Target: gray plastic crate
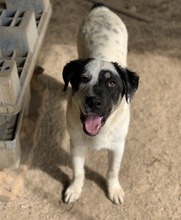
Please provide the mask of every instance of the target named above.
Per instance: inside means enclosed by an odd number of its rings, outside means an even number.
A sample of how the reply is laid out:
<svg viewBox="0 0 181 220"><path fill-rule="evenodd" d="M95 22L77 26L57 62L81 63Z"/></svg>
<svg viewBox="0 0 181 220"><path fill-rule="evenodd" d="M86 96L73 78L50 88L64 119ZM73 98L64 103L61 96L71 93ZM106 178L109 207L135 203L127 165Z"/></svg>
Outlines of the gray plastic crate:
<svg viewBox="0 0 181 220"><path fill-rule="evenodd" d="M29 106L31 98L30 88L30 84L26 90L25 94L23 107L19 113L15 115L8 114L6 115L0 115L0 169L8 169L6 168L14 169L18 168L20 163L21 149L19 138L19 134L22 120L23 116L28 114Z"/></svg>
<svg viewBox="0 0 181 220"><path fill-rule="evenodd" d="M27 114L31 97L30 86L30 82L36 63L39 51L51 16L52 10L49 0L15 0L5 0L6 7L0 10L0 169L9 168L15 168L19 167L20 155L19 130L21 125L21 121L23 116L23 111Z"/></svg>
<svg viewBox="0 0 181 220"><path fill-rule="evenodd" d="M51 14L52 10L51 6L48 0L36 0L26 1L22 0L16 1L16 4L14 4L14 0L5 0L7 8L0 10L0 60L14 60L16 64L17 70L19 77L19 81L20 85L19 94L12 93L12 97L10 99L14 100L16 96L17 98L16 103L7 103L5 95L1 91L0 98L0 114L17 114L21 110L22 106L23 98L27 87L31 79L33 71L35 67L37 58L47 27ZM13 71L12 73L13 77L15 75ZM18 81L13 79L15 83Z"/></svg>
<svg viewBox="0 0 181 220"><path fill-rule="evenodd" d="M23 108L22 111L16 115L1 115L0 118L0 168L3 169L8 168L15 169L19 167L20 161L20 157L21 151L19 139L19 132L22 119L23 115Z"/></svg>
<svg viewBox="0 0 181 220"><path fill-rule="evenodd" d="M0 12L0 34L0 46L1 50L7 51L11 51L15 49L22 51L29 51L29 50L33 52L34 47L36 43L38 36L37 27L35 17L35 15L33 11L22 11L16 10L18 11L7 10L3 10L1 11Z"/></svg>
<svg viewBox="0 0 181 220"><path fill-rule="evenodd" d="M20 91L20 82L16 65L15 61L13 60L1 59L0 57L0 105L14 105L16 102L18 98L18 95Z"/></svg>
<svg viewBox="0 0 181 220"><path fill-rule="evenodd" d="M29 73L28 70L32 57L31 53L27 52L23 52L14 50L15 51L0 51L0 114L15 114L21 110L21 107L22 103L18 104L18 100L20 99L21 95L24 95L25 90L28 86L28 81L24 85L25 80L28 76L27 73L32 74L30 73L32 72ZM20 101L22 102L22 97Z"/></svg>

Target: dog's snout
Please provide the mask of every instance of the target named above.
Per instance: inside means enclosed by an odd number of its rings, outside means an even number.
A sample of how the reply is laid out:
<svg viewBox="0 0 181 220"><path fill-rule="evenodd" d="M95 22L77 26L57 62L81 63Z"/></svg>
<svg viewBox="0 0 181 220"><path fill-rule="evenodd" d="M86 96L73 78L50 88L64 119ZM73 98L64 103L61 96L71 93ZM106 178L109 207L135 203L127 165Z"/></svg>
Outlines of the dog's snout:
<svg viewBox="0 0 181 220"><path fill-rule="evenodd" d="M101 99L94 97L87 97L85 101L85 102L89 108L94 110L95 109L100 109L102 107L102 103Z"/></svg>

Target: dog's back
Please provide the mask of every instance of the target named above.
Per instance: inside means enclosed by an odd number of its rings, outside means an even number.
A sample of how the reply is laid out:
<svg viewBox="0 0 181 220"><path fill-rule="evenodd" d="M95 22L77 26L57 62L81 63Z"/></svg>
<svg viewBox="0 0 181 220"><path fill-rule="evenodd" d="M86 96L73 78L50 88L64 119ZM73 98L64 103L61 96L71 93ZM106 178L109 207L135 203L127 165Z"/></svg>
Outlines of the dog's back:
<svg viewBox="0 0 181 220"><path fill-rule="evenodd" d="M114 13L105 6L100 4L93 7L90 12L87 16L83 21L79 31L78 40L78 50L79 58L86 58L90 57L103 60L115 62L119 63L123 68L127 66L127 43L128 37L126 28L124 24L120 18Z"/></svg>

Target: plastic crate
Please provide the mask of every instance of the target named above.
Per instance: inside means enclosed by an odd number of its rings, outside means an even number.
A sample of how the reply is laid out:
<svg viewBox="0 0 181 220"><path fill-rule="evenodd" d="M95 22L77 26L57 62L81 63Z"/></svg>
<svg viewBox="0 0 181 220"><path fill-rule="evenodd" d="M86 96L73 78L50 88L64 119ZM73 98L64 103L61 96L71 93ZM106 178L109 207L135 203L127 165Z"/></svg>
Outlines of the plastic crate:
<svg viewBox="0 0 181 220"><path fill-rule="evenodd" d="M14 89L12 93L11 92L12 97L9 97L9 100L14 100L16 96L16 102L8 103L6 100L6 94L1 91L5 89L0 89L0 114L17 114L21 110L22 106L23 98L27 87L31 79L33 71L35 67L37 58L47 27L51 14L52 10L51 6L48 0L39 0L23 1L25 0L17 1L14 5L14 1L6 0L7 8L8 9L0 10L0 61L13 60L15 61L18 75L19 79L20 88L14 93ZM12 78L12 82L17 83L17 77L15 73L14 75L15 70L10 68L9 71L12 76L8 78ZM0 76L5 82L5 76L1 71ZM18 10L18 7L21 7L21 10Z"/></svg>
<svg viewBox="0 0 181 220"><path fill-rule="evenodd" d="M23 108L22 111L16 115L1 115L0 118L0 168L3 169L8 168L15 169L19 167L20 161L21 149L19 139L19 132L22 119L23 115Z"/></svg>
<svg viewBox="0 0 181 220"><path fill-rule="evenodd" d="M50 18L52 12L52 8L49 0L15 0L5 0L5 7L0 10L0 85L0 169L9 168L16 168L19 166L21 147L20 149L19 136L19 131L21 124L23 113L27 114L31 97L30 86L30 82L36 63L38 55Z"/></svg>

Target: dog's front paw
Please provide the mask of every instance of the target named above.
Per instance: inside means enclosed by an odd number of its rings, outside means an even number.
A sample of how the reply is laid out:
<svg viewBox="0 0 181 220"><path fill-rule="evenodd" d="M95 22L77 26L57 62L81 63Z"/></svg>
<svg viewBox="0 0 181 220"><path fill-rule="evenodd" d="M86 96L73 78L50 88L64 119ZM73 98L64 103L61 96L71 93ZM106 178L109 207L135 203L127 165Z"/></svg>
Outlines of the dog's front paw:
<svg viewBox="0 0 181 220"><path fill-rule="evenodd" d="M120 185L116 187L109 187L108 190L108 195L110 200L114 203L118 205L123 203L125 194L124 193L124 192L121 186Z"/></svg>
<svg viewBox="0 0 181 220"><path fill-rule="evenodd" d="M77 186L77 184L71 183L69 187L66 189L65 194L64 201L67 203L72 203L79 199L80 196L82 191L82 187Z"/></svg>

